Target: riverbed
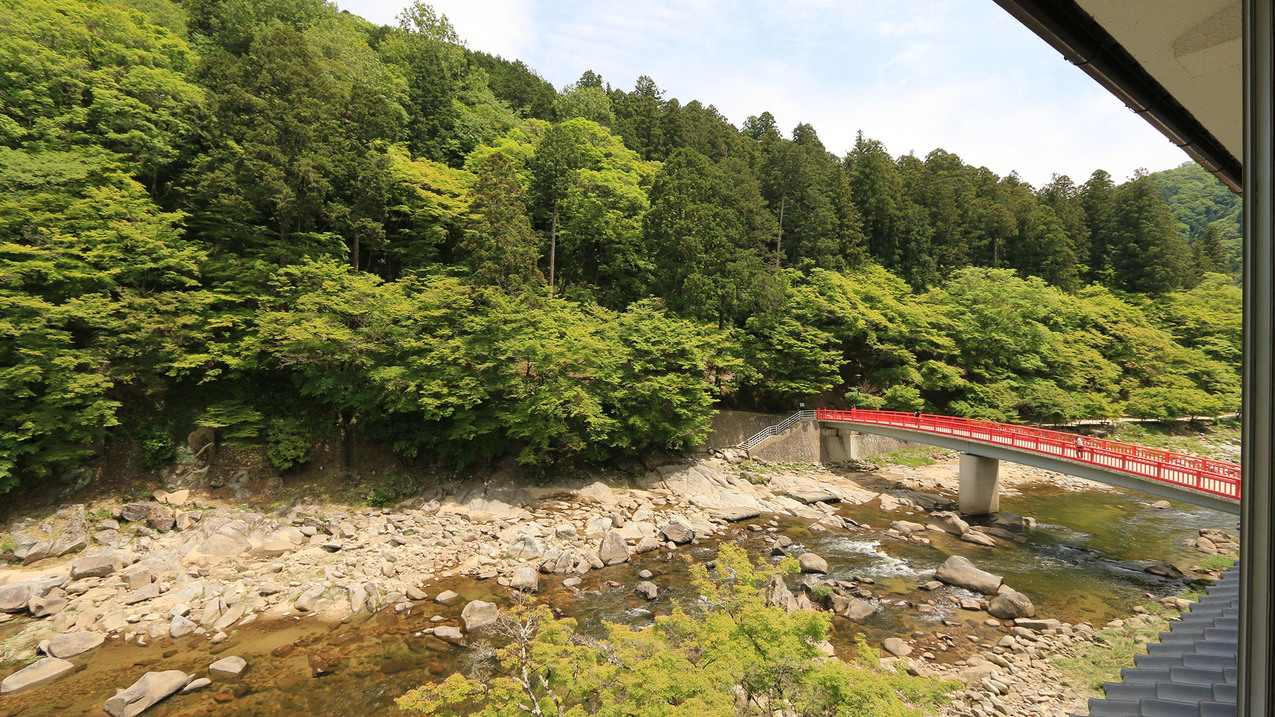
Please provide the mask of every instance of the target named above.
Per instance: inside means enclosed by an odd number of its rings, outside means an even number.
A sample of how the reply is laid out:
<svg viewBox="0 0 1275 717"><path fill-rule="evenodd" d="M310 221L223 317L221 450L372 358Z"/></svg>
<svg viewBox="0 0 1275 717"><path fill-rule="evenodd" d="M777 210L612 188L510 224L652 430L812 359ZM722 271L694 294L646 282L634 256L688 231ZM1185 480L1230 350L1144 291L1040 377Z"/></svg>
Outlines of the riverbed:
<svg viewBox="0 0 1275 717"><path fill-rule="evenodd" d="M1145 564L1159 560L1188 568L1204 557L1186 544L1202 527L1235 532L1235 517L1176 503L1170 510L1150 508L1146 497L1114 490L1078 492L1044 484L1020 486L1002 500L1002 510L1036 518L1037 526L1016 531L1022 541L1000 540L996 547L977 546L944 533L927 532L928 545L888 538L883 533L893 520L909 519L914 511L883 511L877 502L837 506L837 515L869 527L862 530L811 530L809 519L765 516L732 524L724 538L744 545L757 560L780 560L770 554L773 537L781 533L796 541L788 553L814 552L829 562L829 579L866 579L877 613L861 625L835 617L832 644L841 653L860 631L874 644L889 636L911 636L939 662L959 659L975 642L952 644L938 636L958 632L992 644L1004 631L984 625L987 613L959 609L949 600L917 590L949 555L963 555L982 568L1004 576L1006 584L1031 597L1039 616L1098 626L1129 613L1134 605L1184 590L1184 581L1162 578L1144 571ZM454 623L467 600L481 599L507 604L511 591L492 580L452 577L432 584L432 595L450 589L465 598L448 607L424 600L402 614L390 609L356 615L334 625L296 616L240 627L227 641L214 646L205 640L157 641L143 648L112 639L85 660L77 672L47 687L0 699L0 713L15 715L99 714L104 699L149 671L178 669L197 675L219 656L240 655L250 664L241 681L170 698L148 711L147 715L399 714L392 701L411 687L465 669L468 651L424 633L439 615ZM712 560L718 540L705 541L634 556L628 563L589 571L575 589L561 587L561 576L542 576L539 599L579 621L583 631L602 636L605 622L639 630L678 601L689 601L688 564ZM658 600L648 601L632 589L645 569L662 591ZM0 625L0 640L20 625ZM944 596L962 597L963 590L944 588Z"/></svg>

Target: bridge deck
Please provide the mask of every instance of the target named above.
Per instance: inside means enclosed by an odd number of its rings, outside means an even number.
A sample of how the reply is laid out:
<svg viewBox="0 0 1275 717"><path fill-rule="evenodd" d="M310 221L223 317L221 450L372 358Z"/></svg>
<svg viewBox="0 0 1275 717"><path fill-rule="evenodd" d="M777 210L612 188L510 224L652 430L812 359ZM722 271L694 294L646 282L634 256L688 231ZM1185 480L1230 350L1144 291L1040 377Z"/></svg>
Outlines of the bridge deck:
<svg viewBox="0 0 1275 717"><path fill-rule="evenodd" d="M854 409L846 411L819 409L816 418L823 424L938 446L971 454L1029 465L1166 498L1190 503L1234 514L1239 513L1240 467L1236 464L1119 442L1015 425L936 415Z"/></svg>

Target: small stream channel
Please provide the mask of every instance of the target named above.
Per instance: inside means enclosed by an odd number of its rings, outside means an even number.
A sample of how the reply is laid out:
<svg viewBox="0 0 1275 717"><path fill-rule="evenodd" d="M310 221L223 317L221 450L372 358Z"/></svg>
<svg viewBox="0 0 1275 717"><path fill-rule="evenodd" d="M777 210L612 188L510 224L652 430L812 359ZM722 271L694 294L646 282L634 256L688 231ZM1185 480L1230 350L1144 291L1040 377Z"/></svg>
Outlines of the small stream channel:
<svg viewBox="0 0 1275 717"><path fill-rule="evenodd" d="M1040 616L1101 625L1146 601L1145 594L1160 596L1180 592L1185 585L1143 572L1140 561L1162 560L1185 568L1198 563L1202 555L1182 543L1203 527L1235 532L1235 517L1178 503L1171 511L1147 508L1145 496L1121 492L1070 492L1055 488L1025 486L1021 495L1002 498L1002 510L1037 518L1039 527L1024 532L1026 544L1001 539L996 549L979 546L931 531L931 546L881 539L880 531L907 514L881 512L875 505L840 507L841 514L873 528L860 533L808 531L805 522L781 518L778 528L800 544L793 551L813 551L828 560L831 579L872 578L873 601L882 608L862 626L836 618L833 645L844 654L860 630L872 643L888 636L922 632L921 649L933 649L941 660L956 660L965 641L946 654L933 633L973 635L992 642L1003 633L981 625L987 614L955 609L944 599L927 615L904 603L936 598L916 589L948 555L963 554L980 567L1005 576L1006 583L1031 597ZM115 689L129 685L148 670L180 669L199 674L217 657L235 653L250 664L242 682L168 699L146 715L399 715L392 700L417 684L464 669L466 651L421 633L435 614L457 619L465 600L449 608L428 601L404 616L389 610L332 627L299 620L254 625L241 629L229 642L216 646L200 640L164 641L144 648L107 642L78 672L47 687L0 699L0 714L30 716L96 714ZM604 621L641 628L676 601L690 598L686 556L701 562L713 558L716 543L707 542L671 553L662 551L635 557L630 563L588 573L578 592L560 588L561 576L542 576L540 599L577 619L586 633L602 634ZM493 581L454 579L428 586L431 595L451 588L466 598L507 602L508 592ZM729 538L743 544L757 559L770 559L764 534L737 523ZM652 604L633 592L639 570L651 570L664 594ZM330 674L312 678L314 663L336 660ZM969 595L946 587L940 595ZM0 639L16 627L12 624L0 628Z"/></svg>

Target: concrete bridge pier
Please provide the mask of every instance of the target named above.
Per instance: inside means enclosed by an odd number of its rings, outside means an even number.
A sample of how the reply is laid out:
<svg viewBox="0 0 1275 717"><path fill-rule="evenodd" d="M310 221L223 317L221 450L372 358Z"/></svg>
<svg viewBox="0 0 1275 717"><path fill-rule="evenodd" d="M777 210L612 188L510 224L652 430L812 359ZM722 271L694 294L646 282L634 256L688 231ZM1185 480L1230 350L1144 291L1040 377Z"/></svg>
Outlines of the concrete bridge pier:
<svg viewBox="0 0 1275 717"><path fill-rule="evenodd" d="M959 465L959 486L958 501L959 511L965 515L982 515L999 512L999 460L966 453L961 453Z"/></svg>

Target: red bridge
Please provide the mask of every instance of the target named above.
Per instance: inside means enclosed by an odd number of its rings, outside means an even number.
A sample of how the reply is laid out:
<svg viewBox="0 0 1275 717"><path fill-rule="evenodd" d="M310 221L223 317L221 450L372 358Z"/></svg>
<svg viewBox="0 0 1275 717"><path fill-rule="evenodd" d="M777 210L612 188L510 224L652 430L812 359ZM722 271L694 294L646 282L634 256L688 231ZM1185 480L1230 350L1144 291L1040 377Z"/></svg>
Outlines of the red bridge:
<svg viewBox="0 0 1275 717"><path fill-rule="evenodd" d="M844 410L821 409L803 412L797 420L817 420L824 425L944 447L963 452L961 468L961 512L976 513L998 510L998 461L1003 459L1233 513L1238 513L1241 488L1240 464L1070 433L988 421L938 415L856 409Z"/></svg>

